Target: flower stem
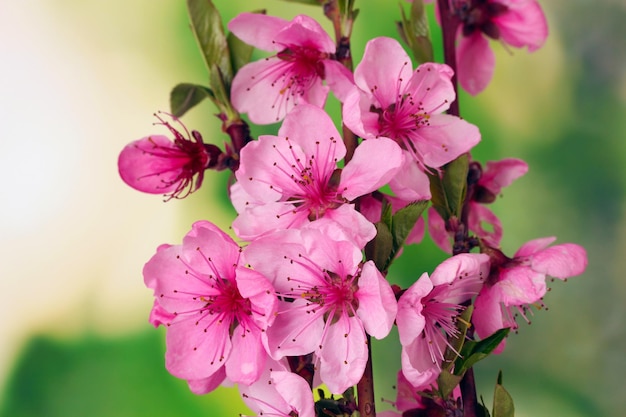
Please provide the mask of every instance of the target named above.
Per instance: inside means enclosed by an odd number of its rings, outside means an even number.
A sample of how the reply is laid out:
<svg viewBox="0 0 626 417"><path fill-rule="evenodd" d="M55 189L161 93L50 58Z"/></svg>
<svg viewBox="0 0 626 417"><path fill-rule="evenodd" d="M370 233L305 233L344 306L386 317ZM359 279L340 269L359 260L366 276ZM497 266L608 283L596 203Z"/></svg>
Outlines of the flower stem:
<svg viewBox="0 0 626 417"><path fill-rule="evenodd" d="M455 45L457 29L460 23L458 16L452 11L450 4L450 0L437 0L439 11L442 31L444 54L444 62L451 67L454 72L451 80L454 88L455 95L455 99L450 105L448 112L450 115L460 116L458 96L458 86L456 72L457 74L456 51Z"/></svg>
<svg viewBox="0 0 626 417"><path fill-rule="evenodd" d="M358 409L361 417L376 417L375 405L372 360L371 336L367 335L368 354L368 358L365 370L363 376L357 385L357 391Z"/></svg>
<svg viewBox="0 0 626 417"><path fill-rule="evenodd" d="M460 113L458 97L458 90L456 52L456 36L458 28L461 22L458 16L451 6L451 0L437 0L439 11L442 31L444 54L444 61L454 72L452 79L452 83L455 91L455 99L450 105L448 113L455 116L460 117ZM478 403L473 368L469 368L466 372L461 380L460 385L463 407L463 413L464 417L476 417ZM461 240L464 242L468 240L466 223L467 219L467 212L466 208L468 197L467 195L464 204L464 211L461 226L462 232L459 236L455 236L455 243ZM455 254L463 252L469 252L469 246L463 244L463 249L455 251Z"/></svg>

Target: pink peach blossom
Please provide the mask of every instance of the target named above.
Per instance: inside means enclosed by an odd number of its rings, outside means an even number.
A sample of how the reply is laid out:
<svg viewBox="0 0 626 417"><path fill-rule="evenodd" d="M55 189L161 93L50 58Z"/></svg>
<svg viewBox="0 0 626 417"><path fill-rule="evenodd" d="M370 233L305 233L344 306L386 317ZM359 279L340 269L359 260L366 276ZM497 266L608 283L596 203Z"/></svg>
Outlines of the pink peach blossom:
<svg viewBox="0 0 626 417"><path fill-rule="evenodd" d="M534 0L473 0L468 8L457 11L461 19L461 26L459 30L459 43L457 50L458 79L462 87L472 95L478 94L488 85L492 78L495 64L495 56L490 47L488 39L499 40L504 44L517 48L527 47L530 52L537 50L544 44L548 34L546 19L538 2Z"/></svg>
<svg viewBox="0 0 626 417"><path fill-rule="evenodd" d="M392 179L402 164L403 156L397 144L386 138L365 142L358 146L352 159L340 170L338 163L345 155L346 149L337 130L328 115L322 110L312 105L302 104L287 116L277 136L261 136L258 141L247 144L241 151L240 169L236 172L237 183L231 188L231 199L239 214L233 223L233 227L239 237L249 240L278 229L296 228L322 218L334 219L347 230L352 230L353 240L361 247L375 236L375 227L355 210L352 201L385 185Z"/></svg>
<svg viewBox="0 0 626 417"><path fill-rule="evenodd" d="M341 393L361 379L367 362L368 350L365 332L378 339L385 337L391 329L397 312L395 296L389 284L376 268L372 261L363 263L361 249L349 240L335 240L324 230L318 230L314 222L305 228L284 230L262 237L250 243L244 253L245 260L256 270L271 278L281 300L276 319L273 325L268 331L268 344L270 352L274 358L315 353L317 359L320 380L334 393Z"/></svg>
<svg viewBox="0 0 626 417"><path fill-rule="evenodd" d="M425 273L402 294L398 302L398 312L396 320L402 347L402 373L413 386L424 387L435 381L441 370L445 351L449 346L448 337L457 335L456 317L464 310L463 303L479 292L489 272L489 256L482 254L459 254L444 261L438 266L430 277Z"/></svg>
<svg viewBox="0 0 626 417"><path fill-rule="evenodd" d="M344 123L357 135L369 140L385 137L393 139L400 145L407 156L405 164L390 183L392 190L400 197L406 200L430 199L429 181L424 171L430 168L439 168L469 150L480 141L480 133L475 126L455 116L444 114L455 97L454 89L451 81L452 71L447 65L430 63L423 64L413 71L410 58L397 41L390 38L380 37L367 42L363 58L356 68L354 74L356 86L345 100L343 110Z"/></svg>
<svg viewBox="0 0 626 417"><path fill-rule="evenodd" d="M274 123L281 120L296 106L301 103L309 103L318 107L323 107L330 87L341 100L352 84L352 74L340 63L332 58L335 52L335 43L315 20L305 15L300 15L289 21L276 17L252 13L241 13L228 24L229 29L243 41L260 49L277 53L275 55L246 65L240 69L233 80L231 94L232 103L237 110L248 115L251 121L258 124ZM325 79L328 85L322 84Z"/></svg>
<svg viewBox="0 0 626 417"><path fill-rule="evenodd" d="M146 264L143 271L146 286L154 290L156 301L151 317L153 324L163 324L167 327L166 342L166 367L170 373L177 377L188 380L190 388L197 393L205 393L215 388L227 377L230 381L250 384L257 380L263 368L266 356L265 346L265 331L273 321L277 300L270 282L257 271L244 267L240 260L240 248L231 238L214 225L206 221L201 221L194 224L191 231L184 237L182 245L163 245Z"/></svg>
<svg viewBox="0 0 626 417"><path fill-rule="evenodd" d="M476 332L480 337L486 337L498 330L507 327L514 329L519 328L515 320L518 314L528 321L527 314L531 305L543 306L542 299L547 290L546 281L547 276L563 279L582 274L587 267L587 255L585 249L578 245L567 243L548 247L555 240L554 236L532 240L523 245L516 253L512 259L507 257L499 250L487 247L482 249L491 257L491 269L489 277L475 302L475 308L472 320L475 326ZM504 349L505 341L493 352L498 353Z"/></svg>
<svg viewBox="0 0 626 417"><path fill-rule="evenodd" d="M118 160L119 174L126 184L139 191L155 194L164 194L168 200L172 198L184 198L201 186L205 169L216 159L220 151L213 145L205 145L199 132L195 131L189 133L183 125L186 137L169 123L163 120L157 115L161 124L168 128L174 136L173 141L162 135L152 135L132 142L125 147L120 154Z"/></svg>

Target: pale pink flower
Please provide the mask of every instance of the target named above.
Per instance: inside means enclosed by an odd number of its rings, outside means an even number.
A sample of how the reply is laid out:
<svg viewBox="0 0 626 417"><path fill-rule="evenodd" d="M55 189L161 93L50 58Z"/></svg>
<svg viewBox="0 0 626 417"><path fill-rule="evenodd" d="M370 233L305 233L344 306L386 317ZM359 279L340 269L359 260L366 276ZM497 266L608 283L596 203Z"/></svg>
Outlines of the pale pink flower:
<svg viewBox="0 0 626 417"><path fill-rule="evenodd" d="M395 319L397 306L394 294L389 284L376 268L372 261L363 263L361 250L350 241L333 239L326 230L319 231L314 223L305 228L284 230L262 237L249 244L244 253L246 261L256 270L273 279L273 284L281 300L274 325L268 330L269 351L275 359L291 356L315 353L318 363L319 377L332 393L340 393L360 380L364 371L368 354L366 332L377 339L387 336Z"/></svg>
<svg viewBox="0 0 626 417"><path fill-rule="evenodd" d="M241 151L240 169L236 172L237 183L231 188L231 199L239 214L232 226L241 239L251 240L265 233L279 229L296 228L323 217L335 220L345 228L352 231L354 241L361 247L375 236L375 227L349 204L358 197L371 192L388 183L401 166L403 157L400 148L390 139L382 138L376 141L364 142L357 147L353 157L341 170L337 164L344 157L346 150L340 135L329 116L322 109L306 104L301 104L286 117L277 136L261 136L258 141L248 143Z"/></svg>
<svg viewBox="0 0 626 417"><path fill-rule="evenodd" d="M252 122L258 124L274 123L280 120L299 103L309 103L323 108L330 87L341 101L352 84L352 74L340 63L334 59L335 43L315 20L305 15L300 15L289 21L276 17L253 13L241 13L228 24L229 29L243 41L260 49L276 53L276 55L246 65L239 70L233 80L231 92L232 103L237 110L248 115ZM323 84L324 79L328 85Z"/></svg>
<svg viewBox="0 0 626 417"><path fill-rule="evenodd" d="M498 40L507 45L518 48L527 47L528 51L532 52L540 48L544 43L548 34L547 22L539 3L534 0L472 0L470 6L456 10L461 20L461 26L459 30L459 44L457 48L457 73L460 85L472 95L478 94L486 87L492 78L495 64L495 56L489 45L488 39Z"/></svg>
<svg viewBox="0 0 626 417"><path fill-rule="evenodd" d="M492 203L501 192L503 188L508 186L514 181L525 174L529 167L523 160L512 158L507 158L499 161L487 161L484 171L477 162L472 162L469 168L475 170L478 180L475 184L470 185L472 192L467 196L470 200L468 204L468 228L485 244L492 247L499 247L502 236L502 224L496 215L488 208L483 205ZM435 209L431 207L428 212L428 228L433 241L443 250L448 253L452 253L452 244L453 232L446 230L445 223Z"/></svg>
<svg viewBox="0 0 626 417"><path fill-rule="evenodd" d="M166 342L166 369L176 377L188 380L190 388L197 393L205 393L215 388L227 377L230 381L250 384L257 380L262 370L267 355L265 349L265 331L273 320L277 302L273 289L269 281L258 272L245 267L240 261L240 247L227 235L214 225L205 221L194 223L191 231L184 237L182 245L164 245L158 248L157 252L146 264L143 272L146 286L154 290L156 301L151 317L151 322L156 325L163 324L167 327Z"/></svg>
<svg viewBox="0 0 626 417"><path fill-rule="evenodd" d="M246 405L260 417L264 416L281 417L315 417L314 400L311 390L308 384L304 379L297 375L281 369L266 371L257 382L249 386L240 387L241 394Z"/></svg>
<svg viewBox="0 0 626 417"><path fill-rule="evenodd" d="M423 64L413 71L410 58L398 42L392 38L379 37L367 43L362 61L357 66L354 74L356 86L345 100L343 110L344 123L357 135L369 140L385 137L395 140L407 155L405 165L390 183L392 190L400 197L406 200L430 198L429 182L424 170L431 168L439 168L469 150L480 141L478 128L455 116L444 114L455 97L454 89L451 81L452 71L447 65L431 63Z"/></svg>
<svg viewBox="0 0 626 417"><path fill-rule="evenodd" d="M164 194L168 200L172 198L184 198L201 186L205 169L214 164L219 153L219 149L213 145L204 144L200 133L196 131L189 133L182 123L186 136L177 130L170 124L158 117L161 124L168 128L174 137L173 141L164 135L152 135L132 142L125 147L119 155L118 164L119 174L126 184L139 191L155 194Z"/></svg>
<svg viewBox="0 0 626 417"><path fill-rule="evenodd" d="M396 320L402 347L402 372L411 384L418 387L424 387L434 382L441 371L445 351L449 346L448 337L459 335L455 320L464 309L461 304L478 293L487 277L489 269L489 256L482 254L459 254L446 260L438 266L430 277L425 273L402 294L398 302L398 312Z"/></svg>
<svg viewBox="0 0 626 417"><path fill-rule="evenodd" d="M472 319L478 336L485 338L501 328L517 329L516 317L520 315L528 322L527 312L531 314L530 305L543 306L542 299L546 292L546 276L551 276L562 280L583 273L587 265L587 257L585 249L575 244L567 243L548 247L556 238L548 237L529 241L520 248L512 259L508 258L500 251L492 248L482 248L491 257L491 269L489 277L475 302L475 308ZM504 349L505 341L493 352L498 353Z"/></svg>

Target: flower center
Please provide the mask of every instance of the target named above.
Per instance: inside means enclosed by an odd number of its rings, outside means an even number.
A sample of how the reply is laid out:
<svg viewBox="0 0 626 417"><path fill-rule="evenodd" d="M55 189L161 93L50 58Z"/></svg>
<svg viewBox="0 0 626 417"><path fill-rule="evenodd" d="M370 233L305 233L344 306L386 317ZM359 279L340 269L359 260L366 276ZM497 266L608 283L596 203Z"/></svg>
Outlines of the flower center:
<svg viewBox="0 0 626 417"><path fill-rule="evenodd" d="M500 31L498 27L493 21L493 19L507 12L508 8L506 5L489 0L473 0L469 6L465 6L456 11L462 22L463 28L463 35L468 36L472 34L477 30L481 31L487 36L495 40L500 39Z"/></svg>

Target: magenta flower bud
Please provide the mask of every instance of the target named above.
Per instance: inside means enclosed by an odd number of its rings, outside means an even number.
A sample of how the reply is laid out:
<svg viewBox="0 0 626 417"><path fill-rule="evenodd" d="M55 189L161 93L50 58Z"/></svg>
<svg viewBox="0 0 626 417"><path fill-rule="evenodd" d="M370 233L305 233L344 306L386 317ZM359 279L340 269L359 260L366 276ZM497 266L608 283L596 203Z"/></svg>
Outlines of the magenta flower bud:
<svg viewBox="0 0 626 417"><path fill-rule="evenodd" d="M186 136L156 115L161 124L168 128L174 136L173 140L163 135L151 135L130 143L120 153L118 161L119 174L126 184L139 191L155 194L162 194L166 197L166 201L172 198L184 198L199 188L202 182L205 169L214 164L220 152L218 148L212 145L205 145L199 132L195 131L189 132L183 124Z"/></svg>

